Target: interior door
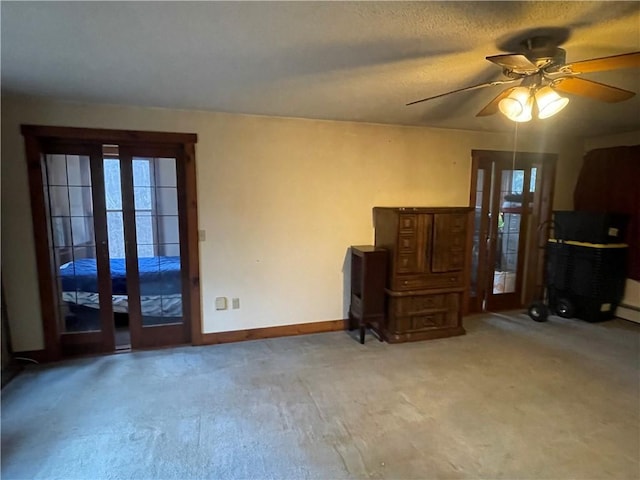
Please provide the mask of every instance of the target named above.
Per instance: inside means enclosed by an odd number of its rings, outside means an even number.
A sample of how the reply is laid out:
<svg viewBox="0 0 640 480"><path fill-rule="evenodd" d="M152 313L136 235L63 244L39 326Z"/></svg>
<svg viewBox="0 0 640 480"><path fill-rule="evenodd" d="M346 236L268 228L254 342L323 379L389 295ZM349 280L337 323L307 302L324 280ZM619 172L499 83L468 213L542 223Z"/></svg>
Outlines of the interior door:
<svg viewBox="0 0 640 480"><path fill-rule="evenodd" d="M111 295L110 266L105 217L105 202L101 150L99 146L50 143L42 148L41 162L42 184L47 238L40 238L36 241L48 243L50 265L48 286L54 309L42 309L55 312L48 326L57 338L62 354L109 352L114 351L114 337Z"/></svg>
<svg viewBox="0 0 640 480"><path fill-rule="evenodd" d="M555 158L549 155L522 153L473 151L473 173L471 189L471 203L475 208L471 254L471 265L468 308L470 312L505 310L519 308L531 300L540 280L538 264L542 259L536 246L540 235L544 236L547 230L541 231L539 227L550 217L552 186Z"/></svg>
<svg viewBox="0 0 640 480"><path fill-rule="evenodd" d="M120 146L119 156L121 170L127 279L129 302L129 324L132 348L140 348L182 344L190 341L189 290L187 268L188 263L186 215L181 214L185 209L184 163L181 159L182 151L177 148L166 147L132 146Z"/></svg>

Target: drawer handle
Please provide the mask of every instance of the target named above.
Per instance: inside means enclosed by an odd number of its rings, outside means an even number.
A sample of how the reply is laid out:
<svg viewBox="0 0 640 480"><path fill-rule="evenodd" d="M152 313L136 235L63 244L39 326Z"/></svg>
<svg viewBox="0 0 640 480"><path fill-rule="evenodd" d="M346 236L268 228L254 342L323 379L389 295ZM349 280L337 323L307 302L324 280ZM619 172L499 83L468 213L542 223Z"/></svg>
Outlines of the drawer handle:
<svg viewBox="0 0 640 480"><path fill-rule="evenodd" d="M405 285L407 285L409 282L405 280L403 283Z"/></svg>

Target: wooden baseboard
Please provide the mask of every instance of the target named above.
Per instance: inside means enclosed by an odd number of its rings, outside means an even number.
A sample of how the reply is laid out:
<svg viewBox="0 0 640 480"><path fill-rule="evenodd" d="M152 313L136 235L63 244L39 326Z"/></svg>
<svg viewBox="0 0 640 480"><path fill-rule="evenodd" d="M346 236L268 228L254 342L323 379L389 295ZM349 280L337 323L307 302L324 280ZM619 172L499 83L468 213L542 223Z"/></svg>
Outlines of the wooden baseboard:
<svg viewBox="0 0 640 480"><path fill-rule="evenodd" d="M317 322L251 329L222 332L208 333L202 334L201 339L203 345L219 344L280 337L330 332L335 331L346 330L348 326L348 319L341 319L339 320L333 320Z"/></svg>

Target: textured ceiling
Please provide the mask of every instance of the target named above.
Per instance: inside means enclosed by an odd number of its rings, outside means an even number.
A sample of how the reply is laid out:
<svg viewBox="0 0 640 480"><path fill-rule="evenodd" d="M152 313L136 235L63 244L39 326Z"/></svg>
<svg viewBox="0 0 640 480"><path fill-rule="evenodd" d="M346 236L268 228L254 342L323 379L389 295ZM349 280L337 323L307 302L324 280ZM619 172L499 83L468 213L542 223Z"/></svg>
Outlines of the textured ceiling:
<svg viewBox="0 0 640 480"><path fill-rule="evenodd" d="M640 2L217 2L1 2L2 31L2 87L3 93L41 95L69 100L300 117L494 131L513 130L513 124L499 115L477 119L474 115L504 87L493 87L453 95L410 107L404 105L410 101L500 77L500 69L483 58L498 53L525 30L557 27L569 36L565 43L567 62L640 50ZM607 104L572 96L568 107L555 117L522 125L523 130L550 130L576 135L596 135L640 129L640 101L638 96L623 103ZM584 75L589 78L640 93L639 68Z"/></svg>

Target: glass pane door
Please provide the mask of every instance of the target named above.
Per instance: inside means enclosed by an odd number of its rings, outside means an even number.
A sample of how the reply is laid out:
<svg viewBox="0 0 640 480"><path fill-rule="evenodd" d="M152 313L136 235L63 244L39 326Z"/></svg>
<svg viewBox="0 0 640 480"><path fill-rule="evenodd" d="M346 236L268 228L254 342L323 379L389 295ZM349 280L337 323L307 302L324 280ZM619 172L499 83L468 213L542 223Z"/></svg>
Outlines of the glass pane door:
<svg viewBox="0 0 640 480"><path fill-rule="evenodd" d="M50 220L52 242L51 245L54 268L57 274L54 288L57 292L57 302L59 329L60 333L97 331L101 329L99 313L99 295L97 276L96 247L94 229L90 160L88 156L70 155L45 155L45 197Z"/></svg>
<svg viewBox="0 0 640 480"><path fill-rule="evenodd" d="M176 162L174 158L145 158L133 157L133 178L136 234L142 325L147 326L183 323L179 220L176 169Z"/></svg>
<svg viewBox="0 0 640 480"><path fill-rule="evenodd" d="M500 179L499 204L496 212L498 216L497 233L492 294L501 294L514 293L516 289L516 278L518 267L519 246L522 211L524 170L502 170Z"/></svg>
<svg viewBox="0 0 640 480"><path fill-rule="evenodd" d="M503 166L495 169L493 182L494 194L491 209L492 244L491 255L492 260L490 272L491 282L487 297L487 309L498 309L517 308L521 303L520 293L522 282L523 256L526 233L526 220L531 210L529 184L531 175L530 168L507 168Z"/></svg>

